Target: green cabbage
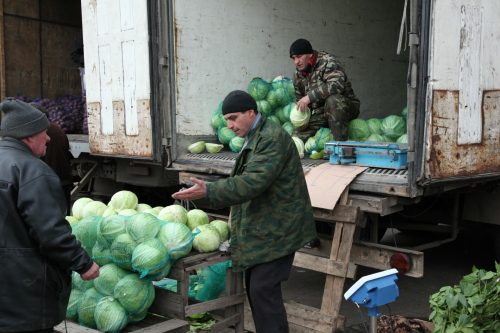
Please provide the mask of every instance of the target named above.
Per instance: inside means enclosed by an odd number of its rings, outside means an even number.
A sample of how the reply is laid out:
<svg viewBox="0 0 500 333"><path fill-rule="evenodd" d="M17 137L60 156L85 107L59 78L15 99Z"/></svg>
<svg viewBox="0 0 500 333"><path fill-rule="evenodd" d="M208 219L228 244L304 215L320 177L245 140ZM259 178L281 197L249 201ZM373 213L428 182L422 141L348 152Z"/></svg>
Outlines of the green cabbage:
<svg viewBox="0 0 500 333"><path fill-rule="evenodd" d="M390 115L382 120L381 128L384 135L389 141L393 142L397 140L400 136L406 133L406 122L403 117L395 115Z"/></svg>
<svg viewBox="0 0 500 333"><path fill-rule="evenodd" d="M169 254L170 259L176 260L187 255L191 251L192 247L193 236L190 228L186 225L179 223L167 223L162 226L159 232L157 237L163 244L166 248Z"/></svg>
<svg viewBox="0 0 500 333"><path fill-rule="evenodd" d="M111 198L110 203L117 213L125 209L135 209L138 204L138 199L136 195L132 192L131 191L121 190L123 191L116 192Z"/></svg>
<svg viewBox="0 0 500 333"><path fill-rule="evenodd" d="M275 97L277 102L279 106L285 106L292 102L292 101L289 96L287 91L286 88L277 88L279 89L275 90Z"/></svg>
<svg viewBox="0 0 500 333"><path fill-rule="evenodd" d="M78 319L80 323L84 326L91 328L98 328L95 320L94 312L97 305L103 296L103 295L98 292L95 288L90 288L82 295L78 311Z"/></svg>
<svg viewBox="0 0 500 333"><path fill-rule="evenodd" d="M230 140L237 135L230 129L226 127L220 127L218 131L218 135L219 141L223 144L229 144Z"/></svg>
<svg viewBox="0 0 500 333"><path fill-rule="evenodd" d="M91 215L82 219L76 224L72 228L72 232L75 237L80 241L83 248L90 254L95 243L97 239L98 229L102 218L98 216Z"/></svg>
<svg viewBox="0 0 500 333"><path fill-rule="evenodd" d="M69 302L66 311L66 317L73 320L78 320L78 310L80 301L82 296L84 292L82 290L76 289L72 289L70 295Z"/></svg>
<svg viewBox="0 0 500 333"><path fill-rule="evenodd" d="M376 118L372 118L367 120L366 121L371 133L374 134L382 135L383 134L381 129L382 121Z"/></svg>
<svg viewBox="0 0 500 333"><path fill-rule="evenodd" d="M185 208L179 205L171 205L164 208L159 212L158 217L161 220L167 222L176 222L184 224L187 224L187 212Z"/></svg>
<svg viewBox="0 0 500 333"><path fill-rule="evenodd" d="M129 322L131 324L137 323L141 321L146 317L148 313L148 309L146 309L142 311L134 314L128 314Z"/></svg>
<svg viewBox="0 0 500 333"><path fill-rule="evenodd" d="M84 206L88 203L93 201L92 199L83 197L85 198L80 198L75 201L72 207L72 214L75 218L79 220L83 218L82 213Z"/></svg>
<svg viewBox="0 0 500 333"><path fill-rule="evenodd" d="M245 138L240 138L242 137L235 136L230 140L229 145L230 149L234 152L238 152L241 150L245 140Z"/></svg>
<svg viewBox="0 0 500 333"><path fill-rule="evenodd" d="M273 115L270 115L268 118L280 126L281 125L280 121L278 117Z"/></svg>
<svg viewBox="0 0 500 333"><path fill-rule="evenodd" d="M113 243L116 238L120 235L126 233L126 217L121 215L114 214L107 217L102 220L99 227L99 234L103 236L109 244Z"/></svg>
<svg viewBox="0 0 500 333"><path fill-rule="evenodd" d="M292 110L296 105L296 103L294 102L292 102L283 107L283 113L286 120L286 121L290 121L290 115Z"/></svg>
<svg viewBox="0 0 500 333"><path fill-rule="evenodd" d="M160 228L160 223L158 219L153 215L146 213L138 213L128 218L127 223L127 230L129 234L137 243L141 243L146 238L156 237Z"/></svg>
<svg viewBox="0 0 500 333"><path fill-rule="evenodd" d="M257 110L263 114L264 114L267 116L271 115L272 111L272 108L270 104L265 100L260 100L256 102L257 104Z"/></svg>
<svg viewBox="0 0 500 333"><path fill-rule="evenodd" d="M221 113L216 113L212 116L211 121L212 127L216 130L221 127L223 127L227 126L227 123L225 119Z"/></svg>
<svg viewBox="0 0 500 333"><path fill-rule="evenodd" d="M133 209L122 209L124 210L120 210L119 215L126 216L132 216L138 213L137 212L137 211Z"/></svg>
<svg viewBox="0 0 500 333"><path fill-rule="evenodd" d="M132 273L119 280L115 287L113 294L114 298L117 299L127 312L132 314L144 311L150 307L155 297L154 285L146 279L141 279L138 274Z"/></svg>
<svg viewBox="0 0 500 333"><path fill-rule="evenodd" d="M107 217L111 215L116 214L116 213L115 209L111 206L108 205L106 209L102 214L101 216L103 217Z"/></svg>
<svg viewBox="0 0 500 333"><path fill-rule="evenodd" d="M272 80L272 87L275 91L276 90L280 88L287 88L287 85L293 81L289 78L281 75L276 77ZM293 87L293 84L292 85Z"/></svg>
<svg viewBox="0 0 500 333"><path fill-rule="evenodd" d="M366 140L370 135L371 133L370 128L366 122L365 120L359 119L355 119L349 122L348 135L349 140L362 141Z"/></svg>
<svg viewBox="0 0 500 333"><path fill-rule="evenodd" d="M408 110L407 107L408 106L404 107L401 113L401 116L405 118L406 120L407 116L407 114Z"/></svg>
<svg viewBox="0 0 500 333"><path fill-rule="evenodd" d="M110 254L117 266L124 269L131 271L133 270L132 263L132 259L134 251L137 246L137 244L131 236L127 233L119 235L111 245L110 250Z"/></svg>
<svg viewBox="0 0 500 333"><path fill-rule="evenodd" d="M229 224L225 221L219 220L215 220L209 223L209 224L215 227L219 232L221 241L225 241L229 239L230 237L230 228Z"/></svg>
<svg viewBox="0 0 500 333"><path fill-rule="evenodd" d="M400 136L396 141L396 143L408 143L408 138L407 134L404 134Z"/></svg>
<svg viewBox="0 0 500 333"><path fill-rule="evenodd" d="M153 209L148 209L142 212L147 213L148 213L157 217L158 217L158 213L159 213L156 209L152 208Z"/></svg>
<svg viewBox="0 0 500 333"><path fill-rule="evenodd" d="M257 101L264 99L268 93L271 87L267 82L260 78L254 78L249 84L248 89L248 93Z"/></svg>
<svg viewBox="0 0 500 333"><path fill-rule="evenodd" d="M126 311L123 307L117 300L110 296L105 296L100 300L95 309L95 319L98 329L103 332L118 332L122 330L128 323L128 317Z"/></svg>
<svg viewBox="0 0 500 333"><path fill-rule="evenodd" d="M106 295L112 296L113 294L114 288L118 281L129 274L130 272L121 268L117 264L111 263L100 267L100 273L98 277L93 280L95 289L101 294Z"/></svg>
<svg viewBox="0 0 500 333"><path fill-rule="evenodd" d="M201 225L207 224L209 223L209 219L207 214L203 211L199 209L192 209L194 210L190 210L187 214L187 226L192 230L197 227Z"/></svg>
<svg viewBox="0 0 500 333"><path fill-rule="evenodd" d="M292 135L296 129L296 128L292 123L288 122L287 122L282 125L282 126L288 134Z"/></svg>
<svg viewBox="0 0 500 333"><path fill-rule="evenodd" d="M372 134L365 140L370 141L384 142L385 140L385 139L382 135L376 134Z"/></svg>
<svg viewBox="0 0 500 333"><path fill-rule="evenodd" d="M330 138L330 133L331 133L329 128L320 128L316 133L314 137L314 138L316 142L316 150L323 150L324 148L325 143L329 142Z"/></svg>
<svg viewBox="0 0 500 333"><path fill-rule="evenodd" d="M90 215L101 216L106 210L108 208L107 205L99 201L92 201L90 202L86 203L81 212L83 218Z"/></svg>
<svg viewBox="0 0 500 333"><path fill-rule="evenodd" d="M78 272L73 272L72 275L72 285L74 288L72 289L78 289L83 292L90 288L92 288L94 285L92 280L87 281L82 279L80 274L76 273Z"/></svg>
<svg viewBox="0 0 500 333"><path fill-rule="evenodd" d="M206 143L206 148L209 153L216 153L220 151L223 147L223 145L222 144Z"/></svg>
<svg viewBox="0 0 500 333"><path fill-rule="evenodd" d="M300 138L296 137L292 137L297 148L299 155L300 158L302 158L304 157L305 147L304 143Z"/></svg>
<svg viewBox="0 0 500 333"><path fill-rule="evenodd" d="M269 90L269 91L265 99L270 105L272 109L278 106L278 102L276 101L275 92L273 90Z"/></svg>
<svg viewBox="0 0 500 333"><path fill-rule="evenodd" d="M311 137L305 142L304 147L306 153L311 153L312 151L317 149L316 141L314 137Z"/></svg>
<svg viewBox="0 0 500 333"><path fill-rule="evenodd" d="M132 265L135 270L141 272L142 276L155 274L161 271L167 259L167 250L161 241L156 238L146 238L142 243L138 244L133 253L132 260Z"/></svg>
<svg viewBox="0 0 500 333"><path fill-rule="evenodd" d="M152 207L150 205L142 203L141 203L137 205L136 209L135 209L138 213L143 212L146 210L152 209Z"/></svg>
<svg viewBox="0 0 500 333"><path fill-rule="evenodd" d="M217 228L208 224L202 225L196 228L192 231L195 235L193 241L193 248L199 252L209 252L217 250L221 241L221 238Z"/></svg>
<svg viewBox="0 0 500 333"><path fill-rule="evenodd" d="M65 219L69 222L70 226L72 226L78 223L79 220L73 216L66 216Z"/></svg>
<svg viewBox="0 0 500 333"><path fill-rule="evenodd" d="M298 108L296 104L292 109L290 113L290 120L293 125L297 127L303 126L308 124L311 115L311 111L308 107L305 112L301 112Z"/></svg>
<svg viewBox="0 0 500 333"><path fill-rule="evenodd" d="M283 110L285 108L280 106L275 109L274 114L279 120L280 122L280 124L287 122L289 122L289 119L286 118Z"/></svg>
<svg viewBox="0 0 500 333"><path fill-rule="evenodd" d="M200 141L192 144L188 147L188 151L195 154L201 153L205 148L205 143L204 141Z"/></svg>

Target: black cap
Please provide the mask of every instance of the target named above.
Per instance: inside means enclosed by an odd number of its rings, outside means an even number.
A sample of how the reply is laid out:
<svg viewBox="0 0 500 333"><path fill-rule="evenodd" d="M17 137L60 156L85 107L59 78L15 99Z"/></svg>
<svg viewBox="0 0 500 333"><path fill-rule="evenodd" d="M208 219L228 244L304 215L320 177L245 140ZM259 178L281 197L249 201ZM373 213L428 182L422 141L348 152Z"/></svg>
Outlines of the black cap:
<svg viewBox="0 0 500 333"><path fill-rule="evenodd" d="M253 111L258 112L257 108L257 104L254 98L246 92L241 90L235 90L228 94L225 98L223 102L222 109L222 113L223 115L236 112L242 112L250 110L255 110Z"/></svg>
<svg viewBox="0 0 500 333"><path fill-rule="evenodd" d="M35 108L31 105L11 97L10 97L0 104L0 109L4 114L0 127L0 136L21 139L33 136L49 128L50 124L45 114Z"/></svg>
<svg viewBox="0 0 500 333"><path fill-rule="evenodd" d="M298 55L311 54L314 52L310 42L305 39L299 39L292 43L290 47L290 57L292 57L292 55Z"/></svg>

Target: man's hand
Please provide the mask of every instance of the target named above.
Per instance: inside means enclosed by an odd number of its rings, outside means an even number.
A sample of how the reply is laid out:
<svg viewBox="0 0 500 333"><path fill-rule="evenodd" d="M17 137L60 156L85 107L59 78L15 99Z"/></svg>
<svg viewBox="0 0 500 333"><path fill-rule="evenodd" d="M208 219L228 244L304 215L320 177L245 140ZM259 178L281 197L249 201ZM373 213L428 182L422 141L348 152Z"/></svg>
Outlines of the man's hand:
<svg viewBox="0 0 500 333"><path fill-rule="evenodd" d="M86 281L95 279L95 278L99 277L100 273L99 270L99 266L94 262L92 266L88 271L83 274L81 274L81 278Z"/></svg>
<svg viewBox="0 0 500 333"><path fill-rule="evenodd" d="M181 191L177 192L172 195L172 198L182 200L194 200L204 198L206 195L206 186L205 182L196 178L191 177L190 179L194 184L197 184L192 187L183 191Z"/></svg>
<svg viewBox="0 0 500 333"><path fill-rule="evenodd" d="M310 99L308 95L306 95L306 96L302 98L297 102L297 106L298 108L301 112L305 112L308 107L308 104L310 104Z"/></svg>

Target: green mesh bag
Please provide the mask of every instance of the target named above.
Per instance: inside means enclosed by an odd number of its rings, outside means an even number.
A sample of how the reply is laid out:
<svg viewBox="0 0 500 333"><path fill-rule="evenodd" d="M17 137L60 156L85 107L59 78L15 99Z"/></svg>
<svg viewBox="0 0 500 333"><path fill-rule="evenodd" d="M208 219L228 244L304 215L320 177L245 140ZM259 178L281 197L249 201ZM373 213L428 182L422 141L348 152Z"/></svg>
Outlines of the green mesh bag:
<svg viewBox="0 0 500 333"><path fill-rule="evenodd" d="M116 215L111 215L103 219L100 224L99 231L99 235L103 237L107 242L108 244L112 244L118 236L126 233L126 220L127 220L126 216L120 215L114 214Z"/></svg>
<svg viewBox="0 0 500 333"><path fill-rule="evenodd" d="M195 299L202 301L208 301L213 300L218 298L225 289L226 279L226 269L232 265L232 261L228 261L209 266L203 267L199 275L198 284L198 288Z"/></svg>
<svg viewBox="0 0 500 333"><path fill-rule="evenodd" d="M122 234L114 241L110 248L111 255L113 262L117 264L121 268L133 271L132 264L132 259L133 253L137 245L133 238L128 234Z"/></svg>
<svg viewBox="0 0 500 333"><path fill-rule="evenodd" d="M286 132L291 135L293 134L296 128L291 122L287 122L282 125L283 129L285 129Z"/></svg>
<svg viewBox="0 0 500 333"><path fill-rule="evenodd" d="M91 255L93 247L97 239L98 229L102 218L98 216L92 215L85 217L72 227L72 233L81 243L83 248Z"/></svg>
<svg viewBox="0 0 500 333"><path fill-rule="evenodd" d="M123 307L117 300L110 296L105 296L100 300L95 309L94 313L97 329L103 332L119 332L128 324L129 318L127 315L126 311Z"/></svg>
<svg viewBox="0 0 500 333"><path fill-rule="evenodd" d="M146 317L148 313L148 309L146 309L142 311L134 314L128 314L129 323L132 324L137 323L141 321Z"/></svg>
<svg viewBox="0 0 500 333"><path fill-rule="evenodd" d="M219 141L223 144L229 144L230 140L237 135L230 129L226 127L220 127L218 130L218 137Z"/></svg>
<svg viewBox="0 0 500 333"><path fill-rule="evenodd" d="M121 268L112 262L111 264L103 265L100 269L100 275L94 281L94 286L97 291L102 294L105 295L113 296L114 292L114 288L118 281L124 277L130 274L130 272L126 270Z"/></svg>
<svg viewBox="0 0 500 333"><path fill-rule="evenodd" d="M81 275L76 272L73 272L72 275L72 286L74 290L75 288L83 292L84 292L95 285L93 285L93 280L86 281L81 278Z"/></svg>
<svg viewBox="0 0 500 333"><path fill-rule="evenodd" d="M230 149L234 152L240 152L240 150L241 150L245 140L245 138L240 138L242 137L235 136L230 140L229 145Z"/></svg>
<svg viewBox="0 0 500 333"><path fill-rule="evenodd" d="M149 274L152 275L156 274L162 271L163 267L169 259L167 256L168 253L166 248L161 241L156 238L149 238L144 240L141 244L138 244L133 253L132 260L132 265L133 269L141 273L141 278Z"/></svg>
<svg viewBox="0 0 500 333"><path fill-rule="evenodd" d="M290 120L286 118L283 111L284 107L277 107L274 112L274 115L279 119L280 123L284 123L289 121Z"/></svg>
<svg viewBox="0 0 500 333"><path fill-rule="evenodd" d="M265 100L260 100L256 102L258 111L266 115L267 116L271 115L272 111L272 108L270 104Z"/></svg>
<svg viewBox="0 0 500 333"><path fill-rule="evenodd" d="M128 218L126 224L128 233L137 243L141 243L143 241L148 238L153 238L157 235L160 228L160 221L153 215L146 213L138 213Z"/></svg>
<svg viewBox="0 0 500 333"><path fill-rule="evenodd" d="M103 295L94 288L90 288L82 295L78 312L78 320L81 325L90 328L95 328L97 327L94 315L94 312L96 307Z"/></svg>
<svg viewBox="0 0 500 333"><path fill-rule="evenodd" d="M257 101L264 99L267 95L272 86L264 80L260 78L255 78L249 83L248 87L247 92Z"/></svg>
<svg viewBox="0 0 500 333"><path fill-rule="evenodd" d="M193 237L192 233L190 229L187 225L179 223L173 222L166 222L160 229L157 237L163 244L166 248L169 254L169 258L175 260L185 256L191 251L192 247Z"/></svg>
<svg viewBox="0 0 500 333"><path fill-rule="evenodd" d="M66 317L73 320L78 320L78 310L81 298L84 292L78 289L72 289L71 293L70 294L69 302L66 311Z"/></svg>
<svg viewBox="0 0 500 333"><path fill-rule="evenodd" d="M283 107L283 114L286 121L286 122L290 122L290 117L291 111L297 104L294 102L288 104Z"/></svg>
<svg viewBox="0 0 500 333"><path fill-rule="evenodd" d="M131 273L120 280L116 285L114 289L114 298L118 300L123 307L124 307L128 314L134 314L142 312L150 307L155 297L154 285L149 280L140 278L138 274L134 273Z"/></svg>

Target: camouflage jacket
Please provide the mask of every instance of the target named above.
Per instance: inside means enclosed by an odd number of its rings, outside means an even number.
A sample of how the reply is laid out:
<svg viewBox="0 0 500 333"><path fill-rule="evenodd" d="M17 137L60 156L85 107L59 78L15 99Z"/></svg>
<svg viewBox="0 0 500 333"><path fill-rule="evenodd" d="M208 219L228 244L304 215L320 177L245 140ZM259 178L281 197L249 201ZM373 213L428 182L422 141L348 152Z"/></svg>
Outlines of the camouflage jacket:
<svg viewBox="0 0 500 333"><path fill-rule="evenodd" d="M296 146L290 135L278 125L263 115L250 137L248 144L238 156L229 178L212 183L207 184L207 198L213 208L218 208L231 206L231 254L235 271L241 271L257 264L274 260L294 252L314 238L316 234L310 199L302 167Z"/></svg>
<svg viewBox="0 0 500 333"><path fill-rule="evenodd" d="M318 55L309 76L305 76L299 71L295 72L293 80L297 101L307 94L311 100L310 107L312 110L316 110L315 113L324 113L323 108L328 97L335 94L339 94L359 103L359 100L354 93L352 86L343 67L339 61L330 54L324 51L313 51Z"/></svg>

